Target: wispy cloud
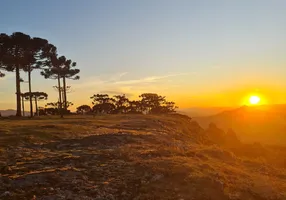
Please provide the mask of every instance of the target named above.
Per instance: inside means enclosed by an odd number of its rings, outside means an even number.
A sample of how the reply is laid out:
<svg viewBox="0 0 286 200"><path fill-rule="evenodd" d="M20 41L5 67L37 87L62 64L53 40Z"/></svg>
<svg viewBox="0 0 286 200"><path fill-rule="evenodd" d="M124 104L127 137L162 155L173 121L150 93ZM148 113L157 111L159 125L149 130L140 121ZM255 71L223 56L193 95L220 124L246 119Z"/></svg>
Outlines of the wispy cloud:
<svg viewBox="0 0 286 200"><path fill-rule="evenodd" d="M123 72L121 73L120 73L113 75L112 76L108 78L107 82L114 82L119 80L127 74L129 73L127 72Z"/></svg>
<svg viewBox="0 0 286 200"><path fill-rule="evenodd" d="M102 75L90 77L84 80L86 81L74 84L74 88L82 88L93 87L105 85L108 85L120 80L121 78L127 74L127 72L121 72L123 73L118 73L110 75Z"/></svg>
<svg viewBox="0 0 286 200"><path fill-rule="evenodd" d="M160 76L151 76L138 79L127 80L114 82L114 84L124 85L128 85L144 83L153 83L163 79L167 79L168 78L178 76L185 75L187 75L182 73L180 74L172 74Z"/></svg>
<svg viewBox="0 0 286 200"><path fill-rule="evenodd" d="M126 79L128 77L124 77L127 73L127 72L120 73L111 75L102 75L93 77L86 79L82 82L73 84L73 88L77 91L81 91L83 97L95 93L106 93L111 95L120 94L125 94L129 97L134 97L143 92L157 92L160 87L160 91L164 90L170 87L174 87L174 83L171 84L171 86L166 85L167 81L168 83L173 82L172 77L187 75L186 73L182 73L170 74L159 76L149 76L141 78L135 79ZM77 95L74 93L69 94L75 99L81 99L82 97ZM123 76L126 80L122 80Z"/></svg>
<svg viewBox="0 0 286 200"><path fill-rule="evenodd" d="M134 94L125 91L125 92L121 90L116 91L108 90L105 90L98 92L102 94L116 95L120 95L124 94L128 97L132 96Z"/></svg>

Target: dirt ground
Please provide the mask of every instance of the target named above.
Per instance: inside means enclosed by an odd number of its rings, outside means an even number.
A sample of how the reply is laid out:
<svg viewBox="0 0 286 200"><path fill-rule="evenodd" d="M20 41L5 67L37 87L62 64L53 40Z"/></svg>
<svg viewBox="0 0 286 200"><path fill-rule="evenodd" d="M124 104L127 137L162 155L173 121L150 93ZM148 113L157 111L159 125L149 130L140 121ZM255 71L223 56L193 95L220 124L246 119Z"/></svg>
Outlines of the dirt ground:
<svg viewBox="0 0 286 200"><path fill-rule="evenodd" d="M0 200L12 199L19 200L55 200L59 199L84 200L114 200L118 199L155 200L161 199L194 200L286 200L286 168L272 165L262 158L251 158L240 156L221 146L212 143L205 136L204 131L197 123L186 117L178 115L171 116L111 115L94 117L76 116L60 119L47 117L30 120L0 119Z"/></svg>

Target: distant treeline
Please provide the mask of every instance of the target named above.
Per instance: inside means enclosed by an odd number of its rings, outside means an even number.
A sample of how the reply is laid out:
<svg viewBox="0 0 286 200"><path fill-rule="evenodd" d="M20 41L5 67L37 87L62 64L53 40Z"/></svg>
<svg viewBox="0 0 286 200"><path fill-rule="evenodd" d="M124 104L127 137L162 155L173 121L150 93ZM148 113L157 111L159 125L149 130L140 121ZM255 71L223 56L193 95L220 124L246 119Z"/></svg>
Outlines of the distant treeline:
<svg viewBox="0 0 286 200"><path fill-rule="evenodd" d="M130 100L124 95L116 95L111 97L107 94L95 94L89 98L92 99L92 106L86 105L82 105L77 108L77 114L161 114L174 113L176 108L175 103L166 100L166 97L153 93L144 93L139 96L140 100ZM44 115L49 114L54 115L59 114L58 106L58 102L54 103L48 103L45 108L40 108L40 115ZM72 103L68 101L68 106L72 105Z"/></svg>

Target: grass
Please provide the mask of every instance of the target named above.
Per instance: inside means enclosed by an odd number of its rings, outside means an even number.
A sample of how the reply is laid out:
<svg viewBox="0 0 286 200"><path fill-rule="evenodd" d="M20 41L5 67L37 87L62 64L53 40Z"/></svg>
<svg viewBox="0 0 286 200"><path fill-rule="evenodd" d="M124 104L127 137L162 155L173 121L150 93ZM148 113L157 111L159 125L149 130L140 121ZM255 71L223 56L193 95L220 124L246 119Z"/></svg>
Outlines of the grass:
<svg viewBox="0 0 286 200"><path fill-rule="evenodd" d="M260 200L281 199L286 199L286 171L283 163L275 163L267 157L249 157L247 151L231 150L227 147L211 143L205 135L204 130L188 118L181 116L109 115L92 117L88 116L72 116L62 119L51 117L42 117L31 120L27 119L23 120L8 119L0 120L0 199L67 199L199 199L212 199L216 200L239 199L256 199ZM283 160L283 148L266 147L266 153L277 156L276 160Z"/></svg>

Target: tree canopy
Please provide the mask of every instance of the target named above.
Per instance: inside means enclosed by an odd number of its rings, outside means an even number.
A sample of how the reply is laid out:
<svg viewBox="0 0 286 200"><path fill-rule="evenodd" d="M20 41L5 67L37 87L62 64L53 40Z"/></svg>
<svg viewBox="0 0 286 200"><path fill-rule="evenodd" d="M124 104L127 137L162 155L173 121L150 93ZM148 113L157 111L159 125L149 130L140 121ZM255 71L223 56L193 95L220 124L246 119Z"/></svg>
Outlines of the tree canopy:
<svg viewBox="0 0 286 200"><path fill-rule="evenodd" d="M0 77L4 77L5 75L3 71L15 73L17 112L16 116L21 116L21 108L24 112L24 100L30 101L30 110L31 118L33 115L33 101L35 102L36 112L38 115L38 101L43 100L47 100L48 94L41 92L32 91L32 79L31 74L32 70L39 69L41 70L41 75L46 79L53 79L57 80L57 86L54 87L58 89L58 100L47 104L45 109L41 109L41 111L48 110L55 114L55 113L59 114L63 117L63 113L69 113L68 108L74 104L67 100L67 93L70 88L67 84L66 79L77 80L80 78L80 69L77 69L77 63L63 56L58 56L57 49L54 45L50 44L48 40L37 37L32 37L26 34L19 32L14 32L11 36L1 32L0 37ZM175 112L176 107L174 102L168 101L167 102L166 97L153 93L144 93L140 95L138 100L129 100L125 94L120 95L110 96L107 94L95 94L89 98L92 100L92 108L88 105L82 105L77 108L77 113L88 113L123 114L127 113L140 114L166 114ZM28 73L28 78L29 88L29 92L21 92L21 82L24 82L20 76L23 72Z"/></svg>
<svg viewBox="0 0 286 200"><path fill-rule="evenodd" d="M50 53L56 50L54 46L49 44L47 40L40 38L34 37L34 38L26 34L19 32L15 32L10 35L3 33L0 34L0 69L10 72L16 72L16 95L17 111L16 115L21 117L21 97L20 72L21 70L31 72L32 69L41 67L46 66L48 57L46 56L52 54ZM31 94L31 79L29 73L29 91Z"/></svg>
<svg viewBox="0 0 286 200"><path fill-rule="evenodd" d="M116 114L123 113L130 113L137 114L141 113L150 114L161 114L174 113L176 108L175 103L167 101L165 97L159 95L154 93L144 93L139 96L140 100L130 100L124 95L116 95L110 98L108 94L95 94L89 98L93 99L92 104L93 104L92 111L95 113Z"/></svg>

